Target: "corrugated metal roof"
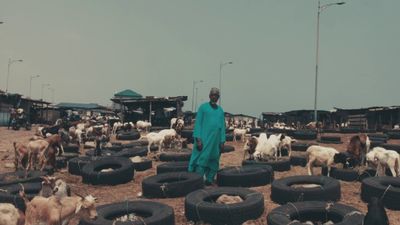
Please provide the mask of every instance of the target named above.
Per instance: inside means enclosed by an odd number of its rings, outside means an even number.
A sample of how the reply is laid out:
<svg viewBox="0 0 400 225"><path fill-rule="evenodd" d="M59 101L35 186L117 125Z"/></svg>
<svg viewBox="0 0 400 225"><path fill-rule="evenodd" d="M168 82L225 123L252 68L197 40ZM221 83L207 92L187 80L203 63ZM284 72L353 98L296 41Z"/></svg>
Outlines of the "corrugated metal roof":
<svg viewBox="0 0 400 225"><path fill-rule="evenodd" d="M67 103L63 102L56 105L56 107L60 108L77 109L103 109L107 107L105 107L95 103Z"/></svg>
<svg viewBox="0 0 400 225"><path fill-rule="evenodd" d="M136 98L140 98L144 97L140 94L132 90L128 89L122 91L115 93L117 94L114 94L115 97L119 97Z"/></svg>

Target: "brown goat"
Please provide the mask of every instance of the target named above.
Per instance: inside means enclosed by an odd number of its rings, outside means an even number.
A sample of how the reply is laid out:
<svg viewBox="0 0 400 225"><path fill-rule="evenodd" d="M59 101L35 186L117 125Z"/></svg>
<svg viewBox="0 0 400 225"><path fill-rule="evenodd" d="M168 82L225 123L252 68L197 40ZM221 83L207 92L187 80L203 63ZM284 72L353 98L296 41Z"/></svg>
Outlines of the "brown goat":
<svg viewBox="0 0 400 225"><path fill-rule="evenodd" d="M347 147L347 152L351 154L355 159L362 163L365 161L365 156L370 146L370 142L368 136L365 134L361 134L351 137L351 138L349 143Z"/></svg>
<svg viewBox="0 0 400 225"><path fill-rule="evenodd" d="M19 143L13 142L15 156L14 157L14 162L15 170L18 170L20 166L24 169L26 170L28 166L29 151L26 145Z"/></svg>

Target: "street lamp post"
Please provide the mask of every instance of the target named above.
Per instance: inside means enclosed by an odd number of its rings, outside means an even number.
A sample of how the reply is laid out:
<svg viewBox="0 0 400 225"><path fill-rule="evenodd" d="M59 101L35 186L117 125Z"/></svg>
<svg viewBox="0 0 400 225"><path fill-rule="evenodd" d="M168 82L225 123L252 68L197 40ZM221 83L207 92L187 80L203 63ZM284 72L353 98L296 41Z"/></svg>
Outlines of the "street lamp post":
<svg viewBox="0 0 400 225"><path fill-rule="evenodd" d="M13 60L10 58L9 57L8 66L7 78L6 85L6 93L8 92L9 74L10 76L10 67L13 63L18 62L23 62L23 60L21 59L17 60Z"/></svg>
<svg viewBox="0 0 400 225"><path fill-rule="evenodd" d="M40 77L40 75L31 75L30 77L29 92L29 98L31 98L31 91L32 81L35 77L36 78Z"/></svg>
<svg viewBox="0 0 400 225"><path fill-rule="evenodd" d="M53 88L49 87L49 91L50 90L52 94L51 99L51 101L54 105L54 96L55 88Z"/></svg>
<svg viewBox="0 0 400 225"><path fill-rule="evenodd" d="M197 104L195 108L194 106L195 98L195 88L197 83L201 83L205 81L201 80L198 80L198 81L193 80L192 96L192 112L197 109Z"/></svg>
<svg viewBox="0 0 400 225"><path fill-rule="evenodd" d="M227 62L220 62L219 78L219 86L220 94L219 103L221 107L222 105L222 70L224 66L229 64L233 64L233 62L231 61Z"/></svg>
<svg viewBox="0 0 400 225"><path fill-rule="evenodd" d="M335 5L342 5L346 3L344 2L339 2L326 4L321 6L320 4L320 0L318 2L317 22L316 47L316 57L315 84L314 106L314 119L316 124L318 122L317 113L317 101L318 81L318 72L319 54L319 26L320 16L321 12L330 6Z"/></svg>
<svg viewBox="0 0 400 225"><path fill-rule="evenodd" d="M43 102L43 91L44 87L47 87L51 85L47 83L48 84L42 84L41 89L41 99Z"/></svg>

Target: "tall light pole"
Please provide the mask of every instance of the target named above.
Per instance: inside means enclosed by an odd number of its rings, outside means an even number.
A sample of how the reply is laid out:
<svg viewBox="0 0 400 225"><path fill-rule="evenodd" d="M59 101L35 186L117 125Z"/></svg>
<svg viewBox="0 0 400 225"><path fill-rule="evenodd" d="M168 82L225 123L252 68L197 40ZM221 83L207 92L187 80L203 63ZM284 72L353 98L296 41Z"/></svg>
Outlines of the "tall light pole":
<svg viewBox="0 0 400 225"><path fill-rule="evenodd" d="M202 83L203 81L204 80L199 80L197 81L193 80L192 96L192 111L193 113L195 109L196 111L197 106L195 107L194 108L195 93L195 87L197 83Z"/></svg>
<svg viewBox="0 0 400 225"><path fill-rule="evenodd" d="M54 105L54 96L55 88L53 88L49 87L48 89L50 90L52 94L51 101Z"/></svg>
<svg viewBox="0 0 400 225"><path fill-rule="evenodd" d="M317 29L316 48L316 61L315 80L315 85L314 112L314 120L317 124L318 120L317 115L317 100L318 82L318 72L319 54L319 24L320 16L321 12L330 6L335 5L342 5L346 3L344 2L339 2L326 4L321 6L320 4L320 0L318 2L317 22Z"/></svg>
<svg viewBox="0 0 400 225"><path fill-rule="evenodd" d="M43 91L44 87L47 87L51 85L47 83L48 84L42 84L41 89L41 99L43 102Z"/></svg>
<svg viewBox="0 0 400 225"><path fill-rule="evenodd" d="M18 62L23 62L23 60L21 59L17 60L13 60L10 58L9 57L8 66L7 78L6 85L6 93L8 92L9 74L10 76L10 67L13 63Z"/></svg>
<svg viewBox="0 0 400 225"><path fill-rule="evenodd" d="M220 94L219 103L221 107L222 105L222 70L224 66L229 64L233 64L233 62L231 61L227 62L220 62L219 80L219 86Z"/></svg>
<svg viewBox="0 0 400 225"><path fill-rule="evenodd" d="M40 75L31 75L30 77L29 92L29 98L31 98L31 91L32 81L35 77L36 78L40 77Z"/></svg>

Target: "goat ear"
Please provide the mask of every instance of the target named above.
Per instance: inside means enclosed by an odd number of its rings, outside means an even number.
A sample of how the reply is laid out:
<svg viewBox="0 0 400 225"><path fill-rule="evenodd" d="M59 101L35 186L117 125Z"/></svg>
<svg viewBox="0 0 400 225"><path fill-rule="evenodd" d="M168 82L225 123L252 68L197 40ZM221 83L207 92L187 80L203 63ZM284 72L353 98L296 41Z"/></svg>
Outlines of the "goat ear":
<svg viewBox="0 0 400 225"><path fill-rule="evenodd" d="M83 200L80 200L77 205L75 210L75 214L77 214L80 210L81 209L83 204L82 201Z"/></svg>

